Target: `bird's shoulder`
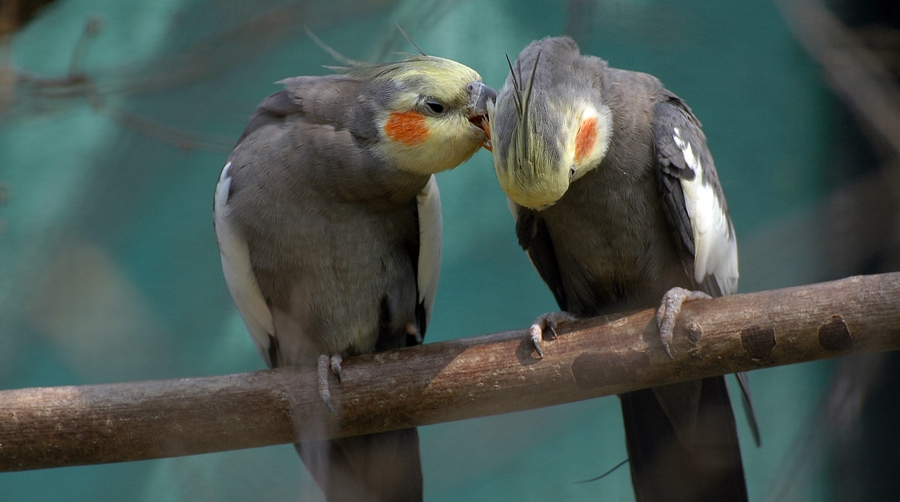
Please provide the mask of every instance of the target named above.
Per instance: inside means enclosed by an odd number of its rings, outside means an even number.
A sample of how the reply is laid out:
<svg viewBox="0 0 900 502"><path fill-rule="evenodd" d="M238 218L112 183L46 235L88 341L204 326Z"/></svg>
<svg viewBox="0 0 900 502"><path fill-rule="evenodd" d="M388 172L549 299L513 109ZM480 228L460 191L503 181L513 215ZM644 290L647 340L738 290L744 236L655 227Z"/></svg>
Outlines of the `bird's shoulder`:
<svg viewBox="0 0 900 502"><path fill-rule="evenodd" d="M359 95L364 84L360 79L351 76L338 74L323 76L303 76L290 78L279 81L284 87L265 98L254 111L238 142L239 144L250 135L268 125L280 125L289 123L298 127L310 126L315 127L327 126L339 130L353 130L358 123L358 108Z"/></svg>
<svg viewBox="0 0 900 502"><path fill-rule="evenodd" d="M327 200L382 202L389 205L411 200L426 182L428 177L408 175L397 170L384 169L384 161L369 148L380 139L374 119L379 105L370 95L372 90L365 81L351 75L337 74L323 77L294 77L282 81L283 89L267 97L257 108L230 156L232 181L229 204L239 191L245 194L236 203L254 204L262 200L299 201L298 196L323 197ZM255 192L265 192L266 197Z"/></svg>

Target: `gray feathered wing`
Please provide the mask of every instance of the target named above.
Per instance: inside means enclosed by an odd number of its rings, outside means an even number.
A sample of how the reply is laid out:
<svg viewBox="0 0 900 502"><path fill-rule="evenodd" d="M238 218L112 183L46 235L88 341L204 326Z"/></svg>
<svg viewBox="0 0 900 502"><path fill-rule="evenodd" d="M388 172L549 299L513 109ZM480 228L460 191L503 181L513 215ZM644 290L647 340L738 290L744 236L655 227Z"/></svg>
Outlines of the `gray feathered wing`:
<svg viewBox="0 0 900 502"><path fill-rule="evenodd" d="M302 459L331 502L381 500L420 501L422 497L422 480L417 431L412 429L327 441L304 442L296 445ZM253 232L234 221L228 202L235 191L243 188L235 184L236 169L254 169L253 162L273 161L267 155L279 156L277 149L250 155L235 152L225 165L217 186L214 205L215 228L226 282L254 342L267 365L274 367L297 361L286 361L281 345L291 342L277 338L278 312L274 312L260 285L253 263L277 257L252 257L246 234ZM325 106L329 99L304 99L304 85L318 86L321 92L342 92L359 84L341 76L316 78L302 77L285 81L287 88L268 97L254 113L238 144L237 152L244 140L258 130L271 126L273 131L288 127L311 129L306 137L317 144L323 157L318 161L327 163L336 170L353 167L347 158L329 160L329 155L344 155L359 147L356 139L346 129L348 123L333 124L335 120L351 121L352 117L328 117L336 111ZM418 227L417 242L409 242L398 254L408 253L409 267L415 271L417 302L415 321L419 334L423 336L432 312L440 265L441 245L440 197L433 175L413 202ZM259 214L256 219L272 218L270 214ZM332 172L337 178L342 173Z"/></svg>
<svg viewBox="0 0 900 502"><path fill-rule="evenodd" d="M714 296L736 294L739 276L736 237L715 167L699 122L685 103L671 92L664 91L664 99L655 105L653 134L657 163L658 192L685 270L697 289ZM756 443L760 443L759 431L753 409L747 373L736 374L741 390L746 416Z"/></svg>

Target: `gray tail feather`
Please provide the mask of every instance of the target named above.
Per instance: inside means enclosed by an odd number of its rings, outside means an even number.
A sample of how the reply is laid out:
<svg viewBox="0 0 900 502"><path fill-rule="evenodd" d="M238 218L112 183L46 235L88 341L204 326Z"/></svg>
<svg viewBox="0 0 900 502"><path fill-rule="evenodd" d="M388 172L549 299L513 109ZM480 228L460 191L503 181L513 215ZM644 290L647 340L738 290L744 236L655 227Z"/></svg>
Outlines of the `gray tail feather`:
<svg viewBox="0 0 900 502"><path fill-rule="evenodd" d="M717 501L747 501L748 499L735 421L723 376L703 379L695 435L690 441L680 440L651 388L620 395L632 478L637 502L662 501L690 501L694 502Z"/></svg>
<svg viewBox="0 0 900 502"><path fill-rule="evenodd" d="M294 444L304 464L325 494L328 502L387 502L421 502L423 498L422 477L417 429L413 428L396 431L324 441L313 441Z"/></svg>

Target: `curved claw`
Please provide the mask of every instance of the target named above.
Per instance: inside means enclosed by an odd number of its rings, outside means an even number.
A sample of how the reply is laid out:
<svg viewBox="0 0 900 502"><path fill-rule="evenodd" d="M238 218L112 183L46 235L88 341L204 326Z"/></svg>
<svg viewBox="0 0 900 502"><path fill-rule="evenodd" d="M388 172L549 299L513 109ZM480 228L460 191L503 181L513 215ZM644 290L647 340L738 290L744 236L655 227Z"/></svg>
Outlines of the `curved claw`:
<svg viewBox="0 0 900 502"><path fill-rule="evenodd" d="M330 366L331 370L336 376L339 382L343 381L342 380L341 368L342 358L339 354L335 354L330 357Z"/></svg>
<svg viewBox="0 0 900 502"><path fill-rule="evenodd" d="M668 356L672 359L674 358L669 345L673 342L675 324L679 313L684 302L705 299L711 299L712 297L706 293L699 291L692 291L679 287L674 287L665 293L656 314L656 320L658 324L660 340Z"/></svg>
<svg viewBox="0 0 900 502"><path fill-rule="evenodd" d="M556 330L557 322L555 318L551 316L546 320L546 324L552 335L552 339L554 340L558 338L558 334Z"/></svg>
<svg viewBox="0 0 900 502"><path fill-rule="evenodd" d="M331 412L335 411L331 403L331 396L328 379L330 360L329 356L323 354L319 356L317 363L317 384L319 395L327 407Z"/></svg>
<svg viewBox="0 0 900 502"><path fill-rule="evenodd" d="M552 335L551 339L558 339L558 334L556 330L557 326L560 321L571 321L576 319L575 315L565 312L550 312L539 316L533 323L529 329L529 338L534 346L539 358L543 359L544 355L541 343L543 338L543 334L545 330L549 330Z"/></svg>
<svg viewBox="0 0 900 502"><path fill-rule="evenodd" d="M667 355L670 359L674 359L674 357L670 347L670 342L666 340L663 339L663 336L661 332L660 339L661 337L661 342L665 351ZM673 335L669 335L669 340L671 340Z"/></svg>
<svg viewBox="0 0 900 502"><path fill-rule="evenodd" d="M529 330L529 335L532 343L538 355L538 358L541 359L545 356L542 349L541 342L543 335L541 326L536 323L532 324Z"/></svg>

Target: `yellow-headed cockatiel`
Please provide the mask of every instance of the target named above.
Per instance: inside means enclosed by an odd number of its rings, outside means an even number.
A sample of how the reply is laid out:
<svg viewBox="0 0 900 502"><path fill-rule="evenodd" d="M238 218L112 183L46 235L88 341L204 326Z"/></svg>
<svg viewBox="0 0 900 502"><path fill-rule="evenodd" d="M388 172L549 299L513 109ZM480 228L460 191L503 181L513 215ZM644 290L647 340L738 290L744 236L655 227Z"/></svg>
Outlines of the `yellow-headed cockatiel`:
<svg viewBox="0 0 900 502"><path fill-rule="evenodd" d="M440 264L441 242L440 198L433 174L456 167L473 155L485 141L486 104L497 96L473 69L447 59L417 55L392 64L356 64L329 76L284 79L284 89L269 96L257 109L221 173L215 196L215 228L227 284L257 348L269 366L318 365L321 396L330 408L329 371L340 377L340 358L421 343L431 314ZM330 501L422 501L422 479L416 429L297 444L299 455Z"/></svg>
<svg viewBox="0 0 900 502"><path fill-rule="evenodd" d="M530 332L539 354L543 330L553 330L557 320L659 306L660 338L668 353L674 324L683 301L735 293L738 280L737 244L722 189L700 125L686 104L651 75L611 68L600 58L582 55L574 41L566 37L536 40L521 52L489 115L496 174L515 214L517 238L564 311L539 316ZM714 377L620 395L633 483L638 501L746 501L747 495L736 428L724 377Z"/></svg>

